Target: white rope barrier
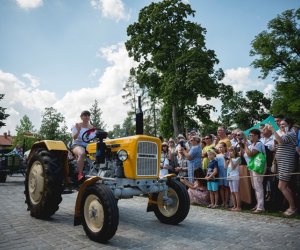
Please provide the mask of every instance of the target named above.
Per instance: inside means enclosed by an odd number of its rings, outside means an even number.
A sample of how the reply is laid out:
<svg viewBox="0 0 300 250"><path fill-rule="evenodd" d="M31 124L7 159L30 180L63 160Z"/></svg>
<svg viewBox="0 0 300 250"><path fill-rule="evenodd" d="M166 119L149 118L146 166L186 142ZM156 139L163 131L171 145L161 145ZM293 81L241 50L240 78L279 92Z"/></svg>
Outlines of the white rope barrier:
<svg viewBox="0 0 300 250"><path fill-rule="evenodd" d="M277 173L273 173L275 174L266 174L262 175L260 174L256 176L239 176L240 180L242 178L247 178L264 177L269 177L278 176L279 174ZM213 180L217 180L226 179L230 180L232 178L228 177L216 177L218 178L213 178ZM300 175L300 172L297 172L293 173L286 173L280 175L282 175ZM205 178L192 178L195 180L205 180L210 181ZM183 179L187 179L190 177L179 177L179 178Z"/></svg>

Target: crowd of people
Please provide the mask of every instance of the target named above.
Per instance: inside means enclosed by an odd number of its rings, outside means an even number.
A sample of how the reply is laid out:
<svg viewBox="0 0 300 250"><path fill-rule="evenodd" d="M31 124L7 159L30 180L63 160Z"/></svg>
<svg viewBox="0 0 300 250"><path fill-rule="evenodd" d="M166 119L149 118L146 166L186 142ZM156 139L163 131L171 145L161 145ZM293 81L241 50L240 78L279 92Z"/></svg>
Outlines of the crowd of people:
<svg viewBox="0 0 300 250"><path fill-rule="evenodd" d="M300 202L299 174L300 136L299 125L293 124L291 120L277 115L275 121L280 129L276 130L270 123L261 125L258 129L251 129L247 135L240 129L229 131L223 126L218 127L216 134L208 134L201 137L197 130L192 130L185 135L179 134L176 139L163 140L161 159L161 176L171 173L175 173L180 181L187 187L191 203L204 205L210 208L226 207L232 211L241 211L244 204L248 206L253 205L252 213L263 213L266 209L274 211L282 211L284 216L295 216Z"/></svg>

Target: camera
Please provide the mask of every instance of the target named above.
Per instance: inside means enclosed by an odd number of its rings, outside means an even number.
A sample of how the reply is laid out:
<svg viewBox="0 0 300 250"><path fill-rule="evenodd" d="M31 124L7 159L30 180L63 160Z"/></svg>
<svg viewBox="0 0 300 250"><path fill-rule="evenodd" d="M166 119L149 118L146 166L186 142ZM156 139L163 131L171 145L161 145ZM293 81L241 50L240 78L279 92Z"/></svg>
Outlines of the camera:
<svg viewBox="0 0 300 250"><path fill-rule="evenodd" d="M179 141L180 146L185 149L186 149L185 144L185 142L183 141Z"/></svg>

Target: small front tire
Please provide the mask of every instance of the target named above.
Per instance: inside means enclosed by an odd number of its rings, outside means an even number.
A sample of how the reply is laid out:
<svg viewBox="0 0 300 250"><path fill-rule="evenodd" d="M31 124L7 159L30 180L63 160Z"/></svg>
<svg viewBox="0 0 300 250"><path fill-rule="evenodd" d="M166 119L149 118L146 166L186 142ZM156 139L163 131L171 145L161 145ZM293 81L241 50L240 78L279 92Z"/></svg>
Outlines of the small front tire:
<svg viewBox="0 0 300 250"><path fill-rule="evenodd" d="M119 221L119 213L117 203L115 198L111 190L107 187L103 185L96 184L88 187L83 195L81 206L81 215L83 227L86 233L91 240L102 243L106 242L114 236L117 230Z"/></svg>
<svg viewBox="0 0 300 250"><path fill-rule="evenodd" d="M184 185L178 181L170 178L167 182L168 187L168 197L169 199L168 204L164 202L163 197L163 192L158 193L154 194L154 199L157 200L157 204L154 206L153 210L156 216L162 223L175 225L180 223L185 219L189 212L190 206L190 201L188 193Z"/></svg>

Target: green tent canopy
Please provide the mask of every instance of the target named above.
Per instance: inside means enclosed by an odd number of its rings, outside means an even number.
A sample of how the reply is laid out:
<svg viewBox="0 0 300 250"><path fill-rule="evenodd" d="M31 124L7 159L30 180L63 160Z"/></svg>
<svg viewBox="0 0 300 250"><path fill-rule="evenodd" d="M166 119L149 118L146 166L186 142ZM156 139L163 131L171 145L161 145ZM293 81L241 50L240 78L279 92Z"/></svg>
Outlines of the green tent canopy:
<svg viewBox="0 0 300 250"><path fill-rule="evenodd" d="M270 116L265 119L262 121L258 123L252 127L244 131L244 132L248 137L250 130L255 129L259 129L260 125L262 124L266 124L270 123L275 129L276 130L278 130L279 129L275 121L274 117L270 115Z"/></svg>

